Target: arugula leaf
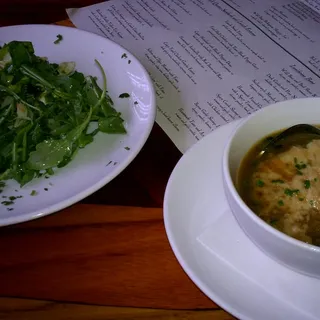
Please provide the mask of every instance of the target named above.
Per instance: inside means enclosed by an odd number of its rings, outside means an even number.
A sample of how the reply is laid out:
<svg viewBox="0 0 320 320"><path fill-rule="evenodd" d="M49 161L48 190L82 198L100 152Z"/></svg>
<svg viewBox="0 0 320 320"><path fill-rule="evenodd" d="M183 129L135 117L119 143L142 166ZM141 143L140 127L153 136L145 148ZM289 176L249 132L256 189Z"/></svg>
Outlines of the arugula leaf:
<svg viewBox="0 0 320 320"><path fill-rule="evenodd" d="M81 73L75 70L75 65L72 61L59 64L51 63L45 58L36 56L31 42L12 41L0 48L0 184L2 180L14 179L22 186L37 177L42 176L44 171L53 175L55 169L67 165L76 155L79 149L84 147L93 142L95 135L100 132L111 134L117 133L121 134L126 133L124 121L120 114L113 106L113 102L108 94L106 75L100 63L96 59L95 61L102 75L104 85L100 88L95 77L90 76L86 77ZM89 124L94 124L94 131L87 132Z"/></svg>
<svg viewBox="0 0 320 320"><path fill-rule="evenodd" d="M72 147L74 142L79 138L81 134L86 128L90 120L92 112L91 108L87 117L82 124L75 128L67 134L65 138L57 140L49 139L51 140L45 140L37 145L35 151L31 152L27 163L29 168L35 170L45 170L54 167L58 165L62 162L65 157L70 157L72 153Z"/></svg>
<svg viewBox="0 0 320 320"><path fill-rule="evenodd" d="M98 123L99 127L99 129L101 132L110 133L117 133L119 134L126 133L126 129L125 129L123 124L124 120L122 118L115 116L110 116L112 117L104 118L100 118Z"/></svg>
<svg viewBox="0 0 320 320"><path fill-rule="evenodd" d="M32 62L32 58L34 53L34 49L32 43L30 42L25 42L13 41L8 44L8 48L12 61L14 67L18 68L23 64L31 64Z"/></svg>

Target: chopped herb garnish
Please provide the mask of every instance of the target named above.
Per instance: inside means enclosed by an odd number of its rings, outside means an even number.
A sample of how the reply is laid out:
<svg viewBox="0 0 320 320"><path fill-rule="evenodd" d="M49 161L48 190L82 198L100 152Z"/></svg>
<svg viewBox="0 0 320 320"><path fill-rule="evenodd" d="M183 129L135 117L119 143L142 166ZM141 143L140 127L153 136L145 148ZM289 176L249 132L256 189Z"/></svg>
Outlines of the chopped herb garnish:
<svg viewBox="0 0 320 320"><path fill-rule="evenodd" d="M263 187L265 183L261 180L259 180L261 179L257 180L256 185L259 187Z"/></svg>
<svg viewBox="0 0 320 320"><path fill-rule="evenodd" d="M12 211L14 209L12 208L7 208L7 211Z"/></svg>
<svg viewBox="0 0 320 320"><path fill-rule="evenodd" d="M270 223L273 227L278 221L277 219L272 219L270 222Z"/></svg>
<svg viewBox="0 0 320 320"><path fill-rule="evenodd" d="M123 93L119 95L119 98L129 98L130 96L130 94L128 93Z"/></svg>
<svg viewBox="0 0 320 320"><path fill-rule="evenodd" d="M294 157L294 162L296 165L298 161L296 157Z"/></svg>
<svg viewBox="0 0 320 320"><path fill-rule="evenodd" d="M309 202L312 207L314 204L314 200L310 200Z"/></svg>
<svg viewBox="0 0 320 320"><path fill-rule="evenodd" d="M123 53L121 57L123 60L123 58L127 58L127 54L125 53Z"/></svg>
<svg viewBox="0 0 320 320"><path fill-rule="evenodd" d="M128 60L128 64L131 64L131 60Z"/></svg>
<svg viewBox="0 0 320 320"><path fill-rule="evenodd" d="M130 147L127 147L126 145L125 150L130 150Z"/></svg>
<svg viewBox="0 0 320 320"><path fill-rule="evenodd" d="M303 175L303 173L299 170L298 169L296 173L299 175Z"/></svg>
<svg viewBox="0 0 320 320"><path fill-rule="evenodd" d="M63 39L63 37L60 33L59 35L58 33L57 38L54 42L54 44L59 44Z"/></svg>
<svg viewBox="0 0 320 320"><path fill-rule="evenodd" d="M14 202L12 201L3 201L0 203L6 206L14 204Z"/></svg>
<svg viewBox="0 0 320 320"><path fill-rule="evenodd" d="M283 206L284 204L283 200L279 200L278 203L279 206Z"/></svg>
<svg viewBox="0 0 320 320"><path fill-rule="evenodd" d="M314 178L314 182L317 182L319 180L316 178Z"/></svg>
<svg viewBox="0 0 320 320"><path fill-rule="evenodd" d="M308 166L304 163L297 164L299 163L295 164L295 167L299 170L304 169Z"/></svg>
<svg viewBox="0 0 320 320"><path fill-rule="evenodd" d="M0 182L0 188L4 188L5 186L5 182L1 181Z"/></svg>
<svg viewBox="0 0 320 320"><path fill-rule="evenodd" d="M16 196L18 197L14 196L9 196L9 200L13 201L17 199L22 198L22 196Z"/></svg>
<svg viewBox="0 0 320 320"><path fill-rule="evenodd" d="M45 191L48 191L48 188L44 188Z"/></svg>
<svg viewBox="0 0 320 320"><path fill-rule="evenodd" d="M33 191L29 194L32 196L36 196L38 194L36 190L31 190Z"/></svg>
<svg viewBox="0 0 320 320"><path fill-rule="evenodd" d="M300 192L299 189L290 189L286 188L284 191L285 194L291 197L295 194L299 193Z"/></svg>
<svg viewBox="0 0 320 320"><path fill-rule="evenodd" d="M299 198L299 201L303 201L305 199L303 198Z"/></svg>
<svg viewBox="0 0 320 320"><path fill-rule="evenodd" d="M304 185L305 189L309 189L311 187L311 183L310 180L304 180Z"/></svg>
<svg viewBox="0 0 320 320"><path fill-rule="evenodd" d="M113 166L114 165L117 165L118 162L114 162Z"/></svg>
<svg viewBox="0 0 320 320"><path fill-rule="evenodd" d="M272 183L278 183L283 184L284 182L284 181L280 179L279 179L272 180Z"/></svg>
<svg viewBox="0 0 320 320"><path fill-rule="evenodd" d="M109 166L112 162L113 161L109 161L107 165L106 163L106 166Z"/></svg>
<svg viewBox="0 0 320 320"><path fill-rule="evenodd" d="M136 101L134 101L134 104L137 105L139 103Z"/></svg>

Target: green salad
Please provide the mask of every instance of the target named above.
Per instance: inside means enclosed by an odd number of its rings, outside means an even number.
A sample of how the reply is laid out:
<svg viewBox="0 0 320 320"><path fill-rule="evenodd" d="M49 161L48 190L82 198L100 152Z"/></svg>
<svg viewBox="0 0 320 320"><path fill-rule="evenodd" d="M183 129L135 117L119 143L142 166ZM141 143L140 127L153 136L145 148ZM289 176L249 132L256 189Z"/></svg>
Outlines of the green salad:
<svg viewBox="0 0 320 320"><path fill-rule="evenodd" d="M126 134L122 115L114 109L112 99L108 96L106 88L106 76L99 62L95 60L103 75L103 89L99 87L95 77L86 76L75 70L74 62L66 62L58 64L48 62L46 58L36 56L31 42L12 41L0 48L0 182L9 179L14 179L22 186L45 173L53 174L55 169L67 165L73 158L78 150L84 147L93 141L94 137L99 131L111 134Z"/></svg>

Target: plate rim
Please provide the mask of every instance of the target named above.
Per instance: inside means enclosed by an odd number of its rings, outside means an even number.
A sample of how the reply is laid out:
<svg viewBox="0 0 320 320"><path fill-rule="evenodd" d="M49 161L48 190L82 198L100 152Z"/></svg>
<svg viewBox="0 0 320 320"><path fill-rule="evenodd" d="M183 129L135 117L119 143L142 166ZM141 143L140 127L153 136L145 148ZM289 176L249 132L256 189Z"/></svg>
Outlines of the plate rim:
<svg viewBox="0 0 320 320"><path fill-rule="evenodd" d="M181 254L175 241L171 226L170 227L169 216L168 200L171 187L172 188L174 176L176 172L181 164L199 143L205 139L210 139L212 135L215 135L217 131L224 127L229 126L232 132L244 119L237 119L222 126L214 130L190 148L187 151L179 160L171 174L168 181L165 192L163 204L163 208L164 224L167 237L171 248L176 258L181 266L183 270L196 286L212 301L219 306L225 311L229 313L235 317L239 319L246 320L253 320L235 309L229 304L222 299L215 293L200 279L197 276L187 262L185 262Z"/></svg>
<svg viewBox="0 0 320 320"><path fill-rule="evenodd" d="M99 39L118 48L120 50L127 52L145 75L147 81L150 86L150 98L151 96L149 120L146 124L146 129L143 135L140 136L140 140L136 144L136 149L128 154L125 160L115 167L115 169L109 174L90 187L65 200L59 202L43 209L39 209L30 213L22 214L13 218L0 218L0 227L24 222L33 220L55 213L76 203L87 197L97 191L110 182L124 170L136 157L138 155L148 139L155 122L157 112L156 103L156 95L153 82L147 70L136 56L129 50L115 42L107 38L92 32L76 28L76 27L46 24L18 24L16 25L0 27L0 31L3 30L27 28L46 28L56 30L68 30L65 32L72 32L80 34L84 33L93 38Z"/></svg>

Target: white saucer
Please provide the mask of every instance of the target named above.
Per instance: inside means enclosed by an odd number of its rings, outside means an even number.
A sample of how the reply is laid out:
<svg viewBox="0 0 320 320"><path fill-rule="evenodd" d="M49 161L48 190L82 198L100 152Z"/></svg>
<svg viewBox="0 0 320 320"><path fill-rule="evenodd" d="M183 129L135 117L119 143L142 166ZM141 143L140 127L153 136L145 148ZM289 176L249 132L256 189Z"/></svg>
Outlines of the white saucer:
<svg viewBox="0 0 320 320"><path fill-rule="evenodd" d="M239 226L231 213L223 191L221 166L223 150L226 139L240 121L236 121L216 130L204 138L190 149L181 159L172 173L167 186L164 203L164 218L167 235L172 248L179 262L192 281L211 299L233 315L241 319L268 320L284 319L297 320L315 320L320 318L320 280L297 273L279 264L260 251L247 237Z"/></svg>

